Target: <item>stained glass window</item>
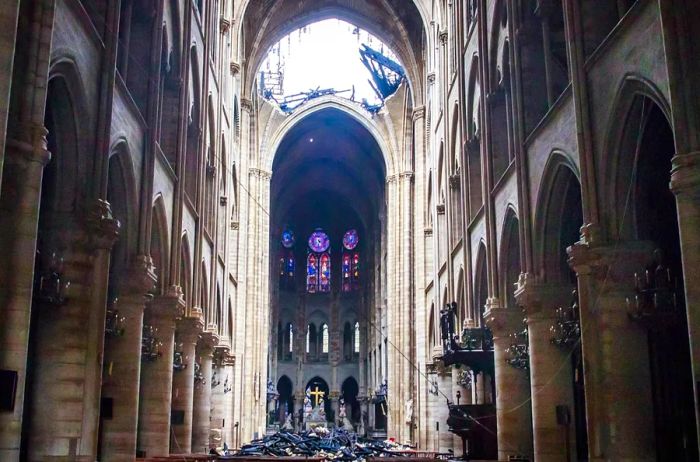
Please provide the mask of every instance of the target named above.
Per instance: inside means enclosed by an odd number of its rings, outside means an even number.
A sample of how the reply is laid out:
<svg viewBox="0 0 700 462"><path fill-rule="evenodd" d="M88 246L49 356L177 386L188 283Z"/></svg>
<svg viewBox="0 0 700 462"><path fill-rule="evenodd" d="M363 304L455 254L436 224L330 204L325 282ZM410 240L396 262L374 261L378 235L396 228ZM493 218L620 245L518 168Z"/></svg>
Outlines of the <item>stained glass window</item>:
<svg viewBox="0 0 700 462"><path fill-rule="evenodd" d="M308 242L310 247L313 251L318 253L325 252L329 247L329 239L327 234L320 229L316 229L311 235Z"/></svg>
<svg viewBox="0 0 700 462"><path fill-rule="evenodd" d="M330 242L327 234L320 229L316 229L311 235L308 241L309 251L307 259L307 293L327 293L331 291L331 271Z"/></svg>
<svg viewBox="0 0 700 462"><path fill-rule="evenodd" d="M295 260L293 248L295 242L294 233L286 227L282 234L281 241L282 248L280 251L279 262L280 284L280 288L291 290L294 288L295 265Z"/></svg>
<svg viewBox="0 0 700 462"><path fill-rule="evenodd" d="M360 268L360 256L356 249L359 243L359 235L355 229L351 229L346 232L343 237L343 245L342 266L341 270L342 274L342 288L343 292L349 292L359 288Z"/></svg>
<svg viewBox="0 0 700 462"><path fill-rule="evenodd" d="M307 290L309 293L313 293L317 292L318 286L318 259L315 253L309 253L307 260Z"/></svg>
<svg viewBox="0 0 700 462"><path fill-rule="evenodd" d="M319 288L319 292L330 292L331 263L329 253L322 253L320 260L320 273Z"/></svg>
<svg viewBox="0 0 700 462"><path fill-rule="evenodd" d="M354 229L352 229L347 231L344 235L343 240L343 244L344 248L348 250L352 250L356 247L359 242L359 237L357 231Z"/></svg>

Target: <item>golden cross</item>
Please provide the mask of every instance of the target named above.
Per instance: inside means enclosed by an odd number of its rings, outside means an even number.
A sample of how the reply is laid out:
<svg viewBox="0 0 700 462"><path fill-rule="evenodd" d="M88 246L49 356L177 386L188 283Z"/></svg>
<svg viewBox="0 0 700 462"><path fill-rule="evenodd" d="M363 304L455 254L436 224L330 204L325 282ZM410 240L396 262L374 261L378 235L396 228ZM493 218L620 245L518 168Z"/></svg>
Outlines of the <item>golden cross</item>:
<svg viewBox="0 0 700 462"><path fill-rule="evenodd" d="M314 407L318 406L319 402L319 398L322 398L325 394L323 391L319 390L318 386L316 386L315 390L310 392L309 394L313 396L315 400L315 402Z"/></svg>

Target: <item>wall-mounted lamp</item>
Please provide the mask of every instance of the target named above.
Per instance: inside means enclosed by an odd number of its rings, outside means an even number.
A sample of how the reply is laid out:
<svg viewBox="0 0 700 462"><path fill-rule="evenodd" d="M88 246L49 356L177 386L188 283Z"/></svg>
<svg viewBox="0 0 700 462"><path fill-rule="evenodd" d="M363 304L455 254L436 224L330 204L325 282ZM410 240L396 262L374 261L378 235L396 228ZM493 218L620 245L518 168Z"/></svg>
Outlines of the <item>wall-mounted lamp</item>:
<svg viewBox="0 0 700 462"><path fill-rule="evenodd" d="M63 271L63 258L55 252L52 252L48 262L42 265L43 269L37 273L36 292L36 297L41 302L55 306L60 306L65 304L67 300L66 293L71 283L62 275Z"/></svg>

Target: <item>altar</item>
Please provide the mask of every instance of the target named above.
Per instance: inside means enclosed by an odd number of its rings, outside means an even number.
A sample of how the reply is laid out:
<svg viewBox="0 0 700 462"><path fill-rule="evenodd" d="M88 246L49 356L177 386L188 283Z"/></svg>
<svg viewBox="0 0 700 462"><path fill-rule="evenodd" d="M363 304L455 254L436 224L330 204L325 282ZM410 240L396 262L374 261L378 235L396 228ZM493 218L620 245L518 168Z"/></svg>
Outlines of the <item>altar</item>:
<svg viewBox="0 0 700 462"><path fill-rule="evenodd" d="M312 391L309 389L306 390L306 396L304 402L304 429L307 431L313 430L319 427L327 428L328 426L324 404L324 398L325 393L317 387ZM314 403L312 406L312 398Z"/></svg>

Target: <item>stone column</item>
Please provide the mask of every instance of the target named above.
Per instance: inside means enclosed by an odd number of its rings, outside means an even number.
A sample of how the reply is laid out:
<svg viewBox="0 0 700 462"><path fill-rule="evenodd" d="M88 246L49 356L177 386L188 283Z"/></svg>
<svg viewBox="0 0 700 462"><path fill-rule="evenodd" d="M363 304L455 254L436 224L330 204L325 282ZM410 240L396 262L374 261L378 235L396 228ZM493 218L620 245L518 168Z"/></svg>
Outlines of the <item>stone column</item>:
<svg viewBox="0 0 700 462"><path fill-rule="evenodd" d="M211 384L211 414L209 440L210 447L222 447L224 442L223 432L226 416L225 412L224 393L224 388L226 377L226 372L224 363L225 358L229 356L229 346L219 345L214 350L212 370L212 379L216 381Z"/></svg>
<svg viewBox="0 0 700 462"><path fill-rule="evenodd" d="M153 361L146 361L142 363L141 396L139 410L138 447L147 457L160 456L165 456L169 455L171 402L173 378L173 362L176 319L183 314L185 304L179 287L171 287L166 295L156 297L147 308L144 322L156 328L156 337L161 343L160 351L161 356Z"/></svg>
<svg viewBox="0 0 700 462"><path fill-rule="evenodd" d="M634 295L634 273L642 269L651 258L653 245L641 242L616 243L606 247L594 247L580 241L569 248L569 263L577 271L582 332L589 455L589 461L656 461L650 369L646 328L631 321L626 310L626 299Z"/></svg>
<svg viewBox="0 0 700 462"><path fill-rule="evenodd" d="M486 323L493 333L495 377L498 451L499 460L507 460L509 456L522 455L531 457L533 448L530 397L530 388L528 372L514 368L505 362L508 356L505 350L511 345L510 335L523 329L522 321L525 315L520 310L506 309L493 306L492 299L489 299L484 317Z"/></svg>
<svg viewBox="0 0 700 462"><path fill-rule="evenodd" d="M527 318L529 345L532 409L535 460L539 462L555 462L567 460L567 447L572 461L576 459L575 429L573 416L574 408L570 352L552 344L550 327L556 323L556 308L569 305L571 294L566 285L550 286L537 286L531 281L527 281L516 290L517 303L524 309ZM566 405L571 416L568 443L566 428L557 424L556 405Z"/></svg>
<svg viewBox="0 0 700 462"><path fill-rule="evenodd" d="M201 367L201 372L203 376L203 381L196 383L194 387L192 427L192 453L199 453L203 452L208 453L209 447L211 408L211 391L212 365L214 348L218 342L218 337L214 334L210 332L205 332L201 334L197 347L196 355Z"/></svg>
<svg viewBox="0 0 700 462"><path fill-rule="evenodd" d="M331 408L334 415L333 422L338 426L339 418L340 403L339 401L341 392L337 390L331 390L327 398L330 402ZM342 420L340 424L342 427Z"/></svg>
<svg viewBox="0 0 700 462"><path fill-rule="evenodd" d="M132 461L136 452L137 430L137 422L139 403L139 391L141 364L142 331L144 308L150 297L148 293L155 282L155 276L149 267L144 267L141 271L131 268L126 279L126 285L120 288L120 295L114 304L117 316L123 320L123 335L106 337L104 358L105 370L103 377L102 394L103 409L111 406L111 418L102 416L101 429L102 434L101 461Z"/></svg>
<svg viewBox="0 0 700 462"><path fill-rule="evenodd" d="M222 359L222 368L223 376L222 380L223 394L223 407L224 411L223 420L223 431L222 440L230 447L234 447L234 420L233 416L234 406L233 400L234 396L232 392L235 379L234 373L235 357L228 352Z"/></svg>
<svg viewBox="0 0 700 462"><path fill-rule="evenodd" d="M31 129L36 140L35 145L8 139L4 163L3 194L0 200L0 247L3 257L3 263L0 267L0 304L3 321L0 325L0 369L14 371L18 374L14 410L0 413L0 459L18 460L23 416L30 315L39 211L43 170L51 155L46 149L46 128L37 126Z"/></svg>
<svg viewBox="0 0 700 462"><path fill-rule="evenodd" d="M199 335L203 328L203 323L199 317L187 317L176 322L176 342L182 345L183 360L186 365L185 369L173 373L172 396L172 415L177 414L177 422L182 417L181 423L172 424L171 446L171 454L186 454L191 453L193 408L194 375L196 356L196 347Z"/></svg>
<svg viewBox="0 0 700 462"><path fill-rule="evenodd" d="M700 444L700 402L698 401L700 394L700 275L699 267L700 257L700 150L689 154L675 156L672 160L671 189L676 197L676 201L682 258L686 309L688 320L695 403L696 426L698 433L698 444Z"/></svg>

